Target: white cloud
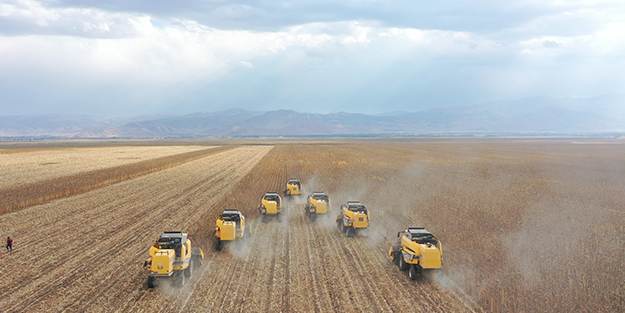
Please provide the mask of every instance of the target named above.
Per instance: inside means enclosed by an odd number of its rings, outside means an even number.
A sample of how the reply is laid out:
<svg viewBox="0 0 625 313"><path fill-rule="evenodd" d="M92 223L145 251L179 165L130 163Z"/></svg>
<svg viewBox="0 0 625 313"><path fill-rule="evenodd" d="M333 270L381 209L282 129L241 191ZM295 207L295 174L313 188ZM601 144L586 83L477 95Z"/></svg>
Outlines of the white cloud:
<svg viewBox="0 0 625 313"><path fill-rule="evenodd" d="M355 102L359 108L393 104L407 106L419 102L426 106L470 103L540 94L568 97L567 91L594 95L622 90L624 79L621 74L625 68L621 51L625 51L625 25L617 19L605 19L601 8L581 14L588 20L608 20L599 30L572 35L560 30L553 30L561 35L544 34L557 23L570 21L558 13L546 19L530 19L513 29L504 29L493 35L464 30L423 29L391 26L376 20L301 23L274 31L217 29L189 19L162 20L145 13L112 12L94 8L47 7L36 1L15 0L0 4L0 47L0 91L4 96L0 101L0 116L10 112L18 102L27 110L56 110L91 103L119 110L167 109L184 102L190 111L209 101L215 105L231 106L262 102L269 106L278 106L296 101L316 104L308 111L330 109L342 103L348 112ZM232 20L271 13L251 4L222 7ZM614 81L601 87L586 87L589 79ZM576 5L587 8L587 2Z"/></svg>
<svg viewBox="0 0 625 313"><path fill-rule="evenodd" d="M133 22L143 16L124 13L109 13L98 9L78 8L48 8L37 1L27 0L12 0L0 4L0 21L9 26L0 28L0 33L11 35L30 35L35 34L76 36L98 38L116 38L134 36Z"/></svg>
<svg viewBox="0 0 625 313"><path fill-rule="evenodd" d="M246 68L252 69L254 68L252 64L249 62L245 61L241 61L240 60L239 65Z"/></svg>

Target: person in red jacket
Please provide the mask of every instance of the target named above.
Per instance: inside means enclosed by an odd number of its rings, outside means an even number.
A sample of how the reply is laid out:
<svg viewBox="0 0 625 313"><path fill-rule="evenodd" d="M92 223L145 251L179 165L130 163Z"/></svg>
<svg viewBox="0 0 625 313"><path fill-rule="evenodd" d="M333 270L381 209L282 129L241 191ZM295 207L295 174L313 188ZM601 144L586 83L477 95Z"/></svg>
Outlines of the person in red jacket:
<svg viewBox="0 0 625 313"><path fill-rule="evenodd" d="M12 250L13 240L9 237L7 237L7 242L6 246L7 252L8 250L11 254Z"/></svg>

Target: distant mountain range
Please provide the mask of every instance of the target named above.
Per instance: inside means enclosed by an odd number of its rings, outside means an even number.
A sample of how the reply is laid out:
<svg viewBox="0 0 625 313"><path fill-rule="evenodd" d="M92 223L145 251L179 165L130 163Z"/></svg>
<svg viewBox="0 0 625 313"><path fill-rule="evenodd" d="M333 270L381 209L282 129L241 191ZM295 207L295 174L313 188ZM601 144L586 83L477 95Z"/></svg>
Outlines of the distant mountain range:
<svg viewBox="0 0 625 313"><path fill-rule="evenodd" d="M17 137L121 138L185 137L292 136L417 135L440 134L471 135L556 134L560 135L602 133L610 132L625 133L625 94L588 98L565 98L535 97L509 101L501 101L469 106L433 109L416 112L399 111L373 115L345 112L325 114L304 113L288 110L258 112L236 109L214 112L203 112L180 116L141 116L114 118L101 118L86 116L64 115L16 116L0 117L0 137L6 138Z"/></svg>

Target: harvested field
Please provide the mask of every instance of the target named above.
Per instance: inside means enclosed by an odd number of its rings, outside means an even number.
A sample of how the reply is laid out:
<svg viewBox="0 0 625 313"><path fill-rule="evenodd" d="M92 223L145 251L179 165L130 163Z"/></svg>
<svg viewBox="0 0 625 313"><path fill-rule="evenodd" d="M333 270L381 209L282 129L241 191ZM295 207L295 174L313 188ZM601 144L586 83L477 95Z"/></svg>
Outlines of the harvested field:
<svg viewBox="0 0 625 313"><path fill-rule="evenodd" d="M29 311L33 312L71 310L78 311L83 309L108 311L112 308L122 307L144 292L145 277L140 265L146 256L146 250L163 229L188 229L202 219L217 199L224 196L271 148L266 146L236 148L175 167L101 189L1 216L0 231L4 234L10 233L16 240L16 251L10 255L3 253L0 271L2 275L2 306L5 311Z"/></svg>
<svg viewBox="0 0 625 313"><path fill-rule="evenodd" d="M86 172L82 172L72 175L62 176L61 172L56 172L54 178L38 181L28 184L22 184L0 189L0 213L11 212L31 205L43 203L47 201L81 193L160 170L171 167L227 149L232 147L213 147L169 156L160 157L118 166L106 167Z"/></svg>
<svg viewBox="0 0 625 313"><path fill-rule="evenodd" d="M356 141L339 145L305 144L245 147L225 151L178 166L86 193L0 216L0 231L16 238L16 252L2 255L0 305L8 311L111 311L226 311L338 312L381 311L451 312L476 311L503 312L619 312L625 310L625 231L625 199L625 144L579 144L564 140L493 140L448 140ZM146 289L147 273L140 267L150 246L161 230L181 229L196 234L207 256L205 266L181 289L170 288ZM445 277L429 277L413 282L388 259L386 252L399 229L419 225L427 227L443 242ZM304 184L305 192L326 191L332 199L333 213L312 223L303 216L303 200L290 199L283 222L254 220L260 197L267 191L282 191L288 178L299 178ZM216 217L224 208L237 209L247 213L253 227L252 240L231 245L222 252L214 252L212 231ZM348 200L359 200L369 208L373 220L369 237L345 238L336 230L333 219L340 204Z"/></svg>
<svg viewBox="0 0 625 313"><path fill-rule="evenodd" d="M146 160L188 152L210 148L206 146L155 146L151 147L139 146L128 146L122 147L74 148L38 150L33 151L25 150L9 153L0 153L0 177L4 178L0 181L0 189L23 185L51 179L105 168L134 163Z"/></svg>

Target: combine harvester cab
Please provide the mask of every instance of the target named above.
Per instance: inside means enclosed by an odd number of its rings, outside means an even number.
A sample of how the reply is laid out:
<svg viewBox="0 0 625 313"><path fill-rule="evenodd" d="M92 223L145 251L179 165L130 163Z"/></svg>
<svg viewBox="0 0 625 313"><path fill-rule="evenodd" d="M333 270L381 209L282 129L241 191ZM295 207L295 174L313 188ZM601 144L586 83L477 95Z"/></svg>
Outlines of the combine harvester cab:
<svg viewBox="0 0 625 313"><path fill-rule="evenodd" d="M339 214L336 219L337 226L341 232L344 232L347 237L355 236L357 231L360 232L368 229L370 221L370 217L368 209L358 201L348 201L347 204L342 205Z"/></svg>
<svg viewBox="0 0 625 313"><path fill-rule="evenodd" d="M272 218L270 217L276 216L279 222L281 220L281 216L283 208L282 207L282 198L275 192L267 192L261 199L261 204L259 208L259 212L261 216L261 221L265 222L267 218Z"/></svg>
<svg viewBox="0 0 625 313"><path fill-rule="evenodd" d="M192 276L194 268L199 268L202 264L204 257L203 251L200 248L192 247L192 241L187 234L177 231L165 231L159 238L149 251L150 256L144 263L144 267L147 267L150 272L147 283L149 288L154 288L156 283L160 281L169 281L180 287L184 287L186 279Z"/></svg>
<svg viewBox="0 0 625 313"><path fill-rule="evenodd" d="M236 241L238 237L243 240L251 235L251 227L246 228L245 221L245 216L237 210L225 210L219 217L216 222L215 235L217 239L216 246L216 250L219 251L222 249L224 243Z"/></svg>
<svg viewBox="0 0 625 313"><path fill-rule="evenodd" d="M285 197L288 197L302 194L302 185L300 181L296 179L291 179L286 183L286 188L284 192Z"/></svg>
<svg viewBox="0 0 625 313"><path fill-rule="evenodd" d="M319 214L327 216L331 208L331 203L329 197L325 193L321 192L314 192L307 197L307 202L305 208L305 214L309 217L311 221L315 221Z"/></svg>
<svg viewBox="0 0 625 313"><path fill-rule="evenodd" d="M442 244L432 234L422 227L410 227L405 230L398 233L398 240L397 244L391 246L389 250L389 255L391 259L398 266L401 271L409 270L409 276L411 280L416 280L419 275L426 271L441 271L442 267Z"/></svg>

